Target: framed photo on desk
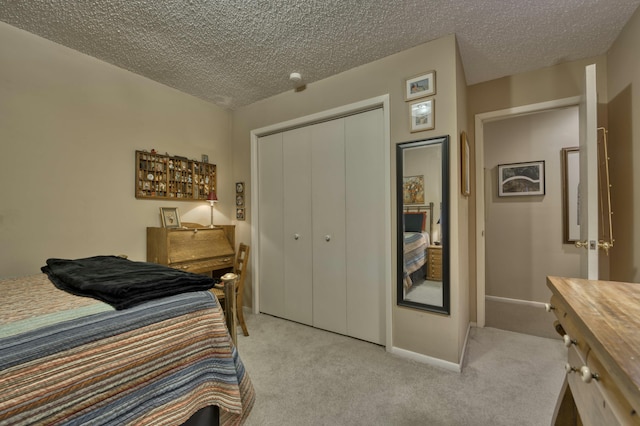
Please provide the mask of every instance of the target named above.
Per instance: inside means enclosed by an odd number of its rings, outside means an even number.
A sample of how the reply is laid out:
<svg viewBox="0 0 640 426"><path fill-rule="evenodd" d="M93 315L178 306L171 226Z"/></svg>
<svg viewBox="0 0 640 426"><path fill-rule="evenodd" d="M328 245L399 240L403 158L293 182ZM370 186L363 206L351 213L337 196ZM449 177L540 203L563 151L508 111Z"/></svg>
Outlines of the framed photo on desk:
<svg viewBox="0 0 640 426"><path fill-rule="evenodd" d="M179 214L177 207L160 207L162 226L165 228L180 228L181 226Z"/></svg>

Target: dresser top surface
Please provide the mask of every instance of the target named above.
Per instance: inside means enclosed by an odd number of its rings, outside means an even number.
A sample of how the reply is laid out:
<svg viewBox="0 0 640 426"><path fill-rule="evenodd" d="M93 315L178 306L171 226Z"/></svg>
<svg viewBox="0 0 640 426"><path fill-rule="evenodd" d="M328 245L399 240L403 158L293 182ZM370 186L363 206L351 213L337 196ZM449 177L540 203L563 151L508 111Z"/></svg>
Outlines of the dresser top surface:
<svg viewBox="0 0 640 426"><path fill-rule="evenodd" d="M577 324L590 346L596 353L605 367L628 391L636 408L640 402L640 284L590 280L574 278L548 277L547 282L554 295L560 298L575 317Z"/></svg>

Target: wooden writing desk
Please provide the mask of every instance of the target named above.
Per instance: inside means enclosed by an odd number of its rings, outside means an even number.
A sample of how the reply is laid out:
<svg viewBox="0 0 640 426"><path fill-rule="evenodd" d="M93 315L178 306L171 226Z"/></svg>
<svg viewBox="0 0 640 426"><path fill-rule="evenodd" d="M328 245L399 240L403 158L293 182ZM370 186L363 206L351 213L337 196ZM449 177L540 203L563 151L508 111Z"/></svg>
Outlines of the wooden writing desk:
<svg viewBox="0 0 640 426"><path fill-rule="evenodd" d="M234 250L235 242L234 234L235 230L235 225L225 225L212 228L205 227L187 228L169 228L147 227L147 261L161 264L186 271L200 274L205 273L209 274L216 271L226 271L234 266L235 254Z"/></svg>
<svg viewBox="0 0 640 426"><path fill-rule="evenodd" d="M640 425L640 284L588 280L571 278L548 277L547 283L553 294L548 308L554 312L563 331L565 344L568 348L568 359L565 368L567 372L564 389L568 392L560 396L554 422L558 425L578 424L591 425Z"/></svg>

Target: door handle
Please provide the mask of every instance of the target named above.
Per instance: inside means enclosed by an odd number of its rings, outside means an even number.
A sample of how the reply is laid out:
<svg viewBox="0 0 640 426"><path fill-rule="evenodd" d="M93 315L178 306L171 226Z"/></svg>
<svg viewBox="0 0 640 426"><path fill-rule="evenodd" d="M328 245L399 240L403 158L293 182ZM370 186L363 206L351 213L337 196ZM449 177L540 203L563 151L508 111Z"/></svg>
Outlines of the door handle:
<svg viewBox="0 0 640 426"><path fill-rule="evenodd" d="M325 241L329 242L331 239L331 235L327 234L326 236L325 234Z"/></svg>
<svg viewBox="0 0 640 426"><path fill-rule="evenodd" d="M578 248L587 248L589 243L586 239L585 241L576 241L574 245Z"/></svg>
<svg viewBox="0 0 640 426"><path fill-rule="evenodd" d="M599 247L604 249L608 251L609 250L607 249L612 247L612 245L607 248L593 240L587 240L583 241L576 241L574 245L578 248L585 248L588 250L595 250Z"/></svg>

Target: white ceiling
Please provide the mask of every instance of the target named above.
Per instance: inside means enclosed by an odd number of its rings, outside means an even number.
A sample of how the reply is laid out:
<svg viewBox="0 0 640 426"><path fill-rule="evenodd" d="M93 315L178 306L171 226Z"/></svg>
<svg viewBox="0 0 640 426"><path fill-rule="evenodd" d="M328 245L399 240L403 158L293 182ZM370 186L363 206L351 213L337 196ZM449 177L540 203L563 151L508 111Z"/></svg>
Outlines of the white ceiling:
<svg viewBox="0 0 640 426"><path fill-rule="evenodd" d="M468 85L563 62L603 54L607 51L639 4L640 0L221 0L0 0L0 20L177 89L231 109L292 89L288 74L299 71L307 84L448 34L456 33Z"/></svg>

